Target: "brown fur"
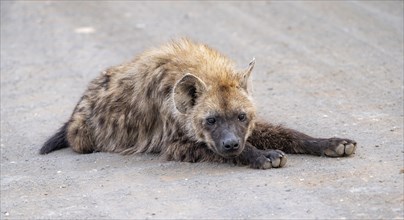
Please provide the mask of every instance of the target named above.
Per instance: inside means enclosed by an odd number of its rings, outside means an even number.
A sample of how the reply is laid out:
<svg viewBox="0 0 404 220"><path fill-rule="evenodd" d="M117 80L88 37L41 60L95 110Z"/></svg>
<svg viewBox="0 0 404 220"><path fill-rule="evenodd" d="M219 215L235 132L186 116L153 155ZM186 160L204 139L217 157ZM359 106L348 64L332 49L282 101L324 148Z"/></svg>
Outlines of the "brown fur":
<svg viewBox="0 0 404 220"><path fill-rule="evenodd" d="M185 38L145 52L132 61L106 70L89 84L88 88L74 110L70 119L62 129L40 149L43 154L67 146L79 153L90 153L95 151L114 152L127 154L138 153L157 153L170 160L194 162L201 161L230 161L240 164L249 164L255 168L282 167L286 162L286 156L282 151L289 153L307 153L331 156L343 156L352 154L355 150L356 143L347 139L316 139L296 131L267 123L256 122L255 109L249 92L250 86L248 81L255 62L250 63L249 67L244 71L235 70L234 63L225 56L205 45L195 43ZM237 140L236 149L228 153L222 148L230 146L224 144L228 139ZM211 125L206 120L212 116L218 121ZM63 142L66 146L55 146ZM267 149L279 149L278 151Z"/></svg>

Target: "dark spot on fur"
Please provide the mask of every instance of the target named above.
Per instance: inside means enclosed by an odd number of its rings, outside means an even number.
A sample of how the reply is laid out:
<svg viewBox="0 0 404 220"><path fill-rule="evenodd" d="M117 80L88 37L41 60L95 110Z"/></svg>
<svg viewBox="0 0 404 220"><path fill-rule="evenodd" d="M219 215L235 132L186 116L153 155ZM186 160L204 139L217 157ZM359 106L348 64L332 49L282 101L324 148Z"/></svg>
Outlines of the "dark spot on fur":
<svg viewBox="0 0 404 220"><path fill-rule="evenodd" d="M79 131L79 128L76 128L73 132L74 135L78 135Z"/></svg>
<svg viewBox="0 0 404 220"><path fill-rule="evenodd" d="M116 113L118 108L116 107L118 107L115 103L111 103L109 106L109 112L112 113Z"/></svg>
<svg viewBox="0 0 404 220"><path fill-rule="evenodd" d="M172 88L173 89L171 85L167 85L169 86L164 87L163 91L163 95L165 96L169 96L172 92Z"/></svg>
<svg viewBox="0 0 404 220"><path fill-rule="evenodd" d="M171 137L172 135L172 130L170 129L171 128L167 126L166 131L165 131L168 137Z"/></svg>
<svg viewBox="0 0 404 220"><path fill-rule="evenodd" d="M109 87L110 77L109 75L104 75L104 79L102 83L101 84L102 87L106 90L108 90Z"/></svg>
<svg viewBox="0 0 404 220"><path fill-rule="evenodd" d="M105 122L105 118L104 117L100 117L99 120L99 126L102 127L103 127L103 126Z"/></svg>
<svg viewBox="0 0 404 220"><path fill-rule="evenodd" d="M158 60L156 64L156 68L162 68L166 63L167 65L168 60L164 59L159 59L161 60Z"/></svg>
<svg viewBox="0 0 404 220"><path fill-rule="evenodd" d="M157 83L153 80L147 88L146 93L146 97L149 99L153 97L154 92L156 89Z"/></svg>
<svg viewBox="0 0 404 220"><path fill-rule="evenodd" d="M127 128L127 132L129 136L130 135L135 131L135 127L134 126L130 126L130 124Z"/></svg>
<svg viewBox="0 0 404 220"><path fill-rule="evenodd" d="M123 104L124 100L124 96L122 95L123 96L118 96L115 100L116 104L119 104L117 105L122 104Z"/></svg>
<svg viewBox="0 0 404 220"><path fill-rule="evenodd" d="M146 96L147 98L151 98L158 94L158 90L160 90L159 85L160 85L164 84L162 82L167 75L166 73L165 75L165 70L160 66L158 67L161 68L161 69L158 74L157 74L153 77L149 83L148 88L147 86ZM161 64L164 65L165 63Z"/></svg>
<svg viewBox="0 0 404 220"><path fill-rule="evenodd" d="M223 85L219 87L219 89L221 92L225 92L229 91L229 87L224 85Z"/></svg>
<svg viewBox="0 0 404 220"><path fill-rule="evenodd" d="M88 100L89 98L89 96L87 95L83 95L80 100L79 103L80 103L84 100Z"/></svg>
<svg viewBox="0 0 404 220"><path fill-rule="evenodd" d="M91 111L93 111L95 107L95 102L91 102L90 107Z"/></svg>

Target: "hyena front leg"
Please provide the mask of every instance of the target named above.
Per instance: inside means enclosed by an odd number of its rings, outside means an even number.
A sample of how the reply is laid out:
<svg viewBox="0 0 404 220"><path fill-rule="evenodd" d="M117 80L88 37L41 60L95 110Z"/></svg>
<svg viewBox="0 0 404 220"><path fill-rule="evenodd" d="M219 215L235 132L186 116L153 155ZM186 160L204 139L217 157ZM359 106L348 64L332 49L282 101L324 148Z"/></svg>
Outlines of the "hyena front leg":
<svg viewBox="0 0 404 220"><path fill-rule="evenodd" d="M356 149L356 142L352 140L339 138L314 138L300 132L280 126L276 126L266 123L258 122L248 140L252 145L260 149L275 149L280 150L286 153L291 153L308 154L333 157L340 157L352 155Z"/></svg>
<svg viewBox="0 0 404 220"><path fill-rule="evenodd" d="M250 167L257 169L263 169L278 168L282 167L287 163L287 159L286 154L279 150L264 150L258 149L251 144L252 143L247 142L243 151L240 156L238 156L234 161L238 164L250 165Z"/></svg>
<svg viewBox="0 0 404 220"><path fill-rule="evenodd" d="M224 162L229 163L233 163L239 165L250 165L250 167L257 169L266 169L273 168L282 167L286 164L287 160L286 155L282 151L278 150L260 150L256 148L247 142L243 151L240 155L235 158L225 158L214 152L208 148L206 144L202 143L190 142L182 142L176 142L170 143L166 149L162 154L165 159L170 160L188 162L216 162L220 163Z"/></svg>

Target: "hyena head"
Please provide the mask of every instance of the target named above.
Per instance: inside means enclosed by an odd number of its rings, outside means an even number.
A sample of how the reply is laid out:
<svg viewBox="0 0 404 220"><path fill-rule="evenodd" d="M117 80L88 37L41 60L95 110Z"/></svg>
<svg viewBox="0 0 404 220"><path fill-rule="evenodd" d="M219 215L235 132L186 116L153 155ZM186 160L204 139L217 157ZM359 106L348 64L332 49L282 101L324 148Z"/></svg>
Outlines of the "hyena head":
<svg viewBox="0 0 404 220"><path fill-rule="evenodd" d="M187 74L176 83L174 90L174 102L177 109L186 118L188 133L195 137L198 141L206 143L211 150L224 157L229 158L238 156L244 149L247 139L253 130L255 119L255 109L250 94L249 77L255 63L253 59L247 70L240 72L234 71L208 76L205 82L200 78L192 74Z"/></svg>

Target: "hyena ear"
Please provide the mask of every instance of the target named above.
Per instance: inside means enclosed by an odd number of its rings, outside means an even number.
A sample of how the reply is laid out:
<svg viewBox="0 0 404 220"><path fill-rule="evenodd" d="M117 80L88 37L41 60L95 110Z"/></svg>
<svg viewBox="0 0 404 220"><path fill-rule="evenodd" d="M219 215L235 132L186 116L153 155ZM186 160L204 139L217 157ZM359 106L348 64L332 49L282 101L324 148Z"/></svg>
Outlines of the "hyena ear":
<svg viewBox="0 0 404 220"><path fill-rule="evenodd" d="M250 76L255 65L255 58L253 58L250 62L248 68L246 70L242 71L241 76L241 87L245 89L246 91L250 92L251 88L250 84Z"/></svg>
<svg viewBox="0 0 404 220"><path fill-rule="evenodd" d="M184 114L189 110L195 105L196 101L206 90L206 86L204 82L199 78L192 74L188 73L187 73L175 84L174 91L174 102L175 106L178 110L180 112Z"/></svg>

